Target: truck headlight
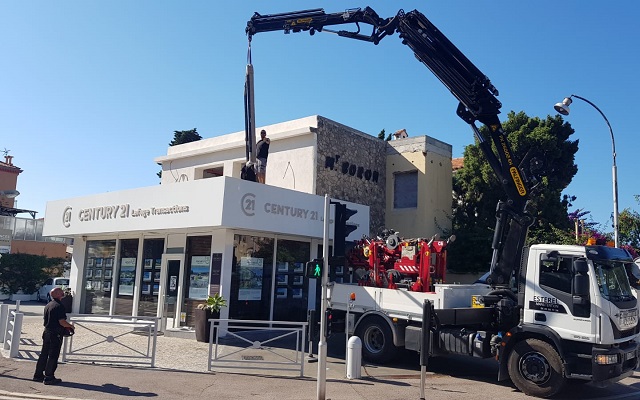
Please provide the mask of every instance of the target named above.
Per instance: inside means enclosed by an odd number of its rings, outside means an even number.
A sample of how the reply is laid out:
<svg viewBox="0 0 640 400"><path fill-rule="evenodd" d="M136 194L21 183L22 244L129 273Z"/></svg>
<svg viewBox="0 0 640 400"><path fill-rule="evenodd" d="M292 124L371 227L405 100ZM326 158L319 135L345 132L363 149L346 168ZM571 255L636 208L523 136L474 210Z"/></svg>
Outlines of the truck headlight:
<svg viewBox="0 0 640 400"><path fill-rule="evenodd" d="M608 354L610 355L604 354L600 354L595 356L595 360L596 364L604 365L615 364L618 362L618 358L616 354Z"/></svg>

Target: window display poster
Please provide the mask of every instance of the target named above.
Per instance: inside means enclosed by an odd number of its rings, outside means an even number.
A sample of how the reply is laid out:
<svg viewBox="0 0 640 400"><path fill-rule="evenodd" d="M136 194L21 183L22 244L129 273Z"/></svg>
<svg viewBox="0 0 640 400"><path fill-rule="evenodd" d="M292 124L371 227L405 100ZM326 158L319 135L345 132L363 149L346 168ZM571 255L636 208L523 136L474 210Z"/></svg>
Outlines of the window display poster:
<svg viewBox="0 0 640 400"><path fill-rule="evenodd" d="M135 270L136 258L121 258L121 265L119 277L118 294L121 295L133 295L134 282L135 278Z"/></svg>
<svg viewBox="0 0 640 400"><path fill-rule="evenodd" d="M133 258L122 258L121 261L121 267L134 267L135 270L136 260L136 258L132 257Z"/></svg>
<svg viewBox="0 0 640 400"><path fill-rule="evenodd" d="M189 293L188 297L192 299L206 299L208 295L210 261L211 257L209 256L193 256L191 260L191 270L189 286Z"/></svg>
<svg viewBox="0 0 640 400"><path fill-rule="evenodd" d="M240 264L238 271L240 284L239 287L238 300L261 300L263 271L263 258L245 257L241 257Z"/></svg>
<svg viewBox="0 0 640 400"><path fill-rule="evenodd" d="M295 262L294 265L293 272L297 273L301 273L304 272L304 263L302 262Z"/></svg>

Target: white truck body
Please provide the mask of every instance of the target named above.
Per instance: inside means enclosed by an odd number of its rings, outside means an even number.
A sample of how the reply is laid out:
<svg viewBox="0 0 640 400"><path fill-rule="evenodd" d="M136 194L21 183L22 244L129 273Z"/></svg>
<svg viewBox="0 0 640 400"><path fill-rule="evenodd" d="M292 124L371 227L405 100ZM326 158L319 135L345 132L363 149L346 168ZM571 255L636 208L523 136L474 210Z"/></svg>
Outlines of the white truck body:
<svg viewBox="0 0 640 400"><path fill-rule="evenodd" d="M417 292L400 288L394 289L337 283L328 284L328 305L333 317L335 311L339 314L334 321L344 316L345 329L362 338L364 356L374 362L384 362L392 357L398 346L421 352L424 343L429 343L429 355L455 354L486 358L495 356L500 365L498 380L511 378L519 388L525 388L528 394L545 397L557 392L567 379L588 380L601 387L630 375L638 365L640 333L637 293L630 286L626 270L632 270L633 262L625 250L598 246L535 245L527 250L522 267L513 269L512 288L495 288L486 284L436 284L433 292ZM422 331L425 300L430 301L435 319L428 322L430 339L426 342Z"/></svg>
<svg viewBox="0 0 640 400"><path fill-rule="evenodd" d="M479 284L435 284L435 292L415 292L404 289L390 289L360 286L353 284L331 283L328 288L329 292L329 307L335 309L346 310L349 306L351 294L355 294L355 300L349 312L364 313L370 311L376 311L383 312L391 318L402 318L407 320L420 322L422 319L424 300L431 301L435 309L456 308L463 308L472 307L471 300L474 295L486 295L492 290L489 285Z"/></svg>

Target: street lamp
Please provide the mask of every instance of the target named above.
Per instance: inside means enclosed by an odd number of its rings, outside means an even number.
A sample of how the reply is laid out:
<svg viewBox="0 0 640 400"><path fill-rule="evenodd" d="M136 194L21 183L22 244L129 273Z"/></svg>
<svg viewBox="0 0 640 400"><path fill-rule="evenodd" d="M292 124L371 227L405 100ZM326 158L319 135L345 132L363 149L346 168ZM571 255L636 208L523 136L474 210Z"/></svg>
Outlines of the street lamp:
<svg viewBox="0 0 640 400"><path fill-rule="evenodd" d="M20 193L19 191L15 190L0 190L0 196L2 196L8 198L13 198L17 197Z"/></svg>
<svg viewBox="0 0 640 400"><path fill-rule="evenodd" d="M614 235L614 243L615 247L618 247L619 236L618 217L619 216L618 209L618 195L617 176L616 155L614 134L610 124L604 113L593 103L585 98L572 94L571 96L567 97L560 103L556 103L554 107L557 112L565 116L569 115L570 110L569 106L572 102L572 97L580 99L586 102L596 109L601 114L608 126L610 133L612 145L612 151L613 163L612 170L613 192L613 213Z"/></svg>

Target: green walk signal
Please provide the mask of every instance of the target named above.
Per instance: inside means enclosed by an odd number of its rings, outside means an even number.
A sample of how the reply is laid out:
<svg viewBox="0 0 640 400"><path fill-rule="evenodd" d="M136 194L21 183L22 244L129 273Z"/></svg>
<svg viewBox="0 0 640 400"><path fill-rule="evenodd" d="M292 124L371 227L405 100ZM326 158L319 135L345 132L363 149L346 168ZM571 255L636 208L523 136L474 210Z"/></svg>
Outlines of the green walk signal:
<svg viewBox="0 0 640 400"><path fill-rule="evenodd" d="M306 263L306 269L305 274L307 278L314 279L321 279L323 274L323 265L324 263L322 258L318 259L315 259Z"/></svg>

